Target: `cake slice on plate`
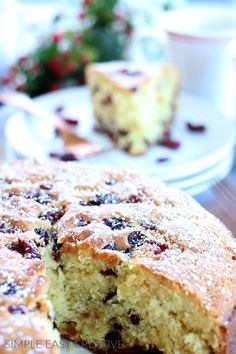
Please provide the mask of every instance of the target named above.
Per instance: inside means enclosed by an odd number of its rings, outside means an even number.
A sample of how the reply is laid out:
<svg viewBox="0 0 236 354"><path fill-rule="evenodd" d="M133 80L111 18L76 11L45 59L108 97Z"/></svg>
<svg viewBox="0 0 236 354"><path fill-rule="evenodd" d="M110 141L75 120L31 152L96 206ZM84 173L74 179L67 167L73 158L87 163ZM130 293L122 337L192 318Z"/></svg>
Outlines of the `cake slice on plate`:
<svg viewBox="0 0 236 354"><path fill-rule="evenodd" d="M119 61L112 61L114 62L90 64L87 68L86 73L87 82L91 89L94 112L97 121L104 131L111 137L118 147L133 155L142 154L152 145L162 139L163 135L170 127L173 121L177 105L177 101L179 84L179 79L177 71L173 66L168 64L162 65L148 65Z"/></svg>

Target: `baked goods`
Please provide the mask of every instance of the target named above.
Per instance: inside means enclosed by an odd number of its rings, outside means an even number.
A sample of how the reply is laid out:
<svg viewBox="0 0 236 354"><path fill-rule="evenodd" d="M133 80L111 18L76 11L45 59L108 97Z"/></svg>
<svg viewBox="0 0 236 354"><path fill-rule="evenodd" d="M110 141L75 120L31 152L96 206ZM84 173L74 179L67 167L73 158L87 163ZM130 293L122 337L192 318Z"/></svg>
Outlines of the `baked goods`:
<svg viewBox="0 0 236 354"><path fill-rule="evenodd" d="M52 329L52 316L47 298L52 302L55 312L55 321L61 335L88 346L93 352L95 348L104 351L111 347L119 352L130 347L159 350L168 354L178 353L185 354L236 354L235 306L236 302L236 244L230 232L216 219L189 197L148 177L102 167L77 163L57 163L19 162L1 165L0 176L1 180L0 263L0 353L6 353L6 340L10 340L18 322L23 325L18 335L22 339L29 335L33 340L45 338L52 340L56 334ZM58 348L46 348L47 352L57 352ZM49 285L42 263L46 264ZM30 352L26 347L20 353Z"/></svg>
<svg viewBox="0 0 236 354"><path fill-rule="evenodd" d="M142 154L152 145L159 141L172 124L177 104L177 98L179 82L177 71L172 65L143 65L130 62L114 61L115 62L91 64L87 67L86 74L87 82L91 89L94 114L99 125L113 140L117 146L134 155L138 154Z"/></svg>

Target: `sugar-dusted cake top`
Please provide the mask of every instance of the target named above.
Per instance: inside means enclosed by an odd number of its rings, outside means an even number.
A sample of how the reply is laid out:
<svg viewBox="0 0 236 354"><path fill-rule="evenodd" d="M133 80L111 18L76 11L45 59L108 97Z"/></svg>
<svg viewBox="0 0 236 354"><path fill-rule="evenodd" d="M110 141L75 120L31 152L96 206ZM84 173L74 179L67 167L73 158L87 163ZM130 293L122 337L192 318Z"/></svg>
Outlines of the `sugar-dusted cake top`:
<svg viewBox="0 0 236 354"><path fill-rule="evenodd" d="M163 67L163 65L146 64L137 62L121 61L109 61L111 62L106 62L91 64L89 65L88 70L95 70L106 75L109 79L114 81L118 85L125 88L130 88L139 87L142 83L148 79L159 76L161 67Z"/></svg>
<svg viewBox="0 0 236 354"><path fill-rule="evenodd" d="M17 284L30 290L18 294L32 299L30 291L37 295L44 286L45 278L39 282L43 265L33 244L44 246L48 241L48 234L54 235L56 243L53 256L55 260L66 252L76 253L81 249L91 251L97 256L115 265L121 262L137 263L155 276L161 274L163 282L167 282L176 289L180 287L193 296L199 305L212 312L223 322L229 319L236 300L236 244L231 234L222 224L188 196L151 178L140 175L109 168L79 163L42 163L25 161L11 164L2 164L0 174L0 248L0 302L11 294L13 285L8 285L4 283ZM28 274L28 268L31 273L27 278L21 273Z"/></svg>

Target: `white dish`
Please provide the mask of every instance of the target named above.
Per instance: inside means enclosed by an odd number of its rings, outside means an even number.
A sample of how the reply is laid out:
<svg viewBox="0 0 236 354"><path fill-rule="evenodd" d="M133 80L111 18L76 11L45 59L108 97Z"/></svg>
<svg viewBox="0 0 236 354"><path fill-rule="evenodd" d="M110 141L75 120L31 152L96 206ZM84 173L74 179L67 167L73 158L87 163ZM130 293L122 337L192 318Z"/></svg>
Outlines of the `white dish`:
<svg viewBox="0 0 236 354"><path fill-rule="evenodd" d="M173 127L173 137L181 142L181 147L177 150L173 150L160 146L152 147L144 156L130 156L117 148L105 153L84 159L89 162L106 164L112 166L131 169L137 172L140 171L159 178L170 183L176 184L176 181L182 181L181 186L185 190L185 184L188 179L205 172L218 164L227 157L232 155L234 140L233 122L227 119L205 102L189 94L181 93L179 111ZM33 118L20 113L15 113L9 119L6 126L6 136L11 156L19 158L28 157L42 159L48 159L49 152L61 149L61 142L56 138L52 127ZM94 131L94 121L89 94L87 87L65 89L37 97L36 101L53 111L59 105L65 106L65 116L78 118L80 123L77 129L80 135L87 137L105 147L112 146L111 140L105 136ZM186 128L186 122L204 124L207 128L203 134L190 132ZM157 159L167 157L168 161L158 164Z"/></svg>

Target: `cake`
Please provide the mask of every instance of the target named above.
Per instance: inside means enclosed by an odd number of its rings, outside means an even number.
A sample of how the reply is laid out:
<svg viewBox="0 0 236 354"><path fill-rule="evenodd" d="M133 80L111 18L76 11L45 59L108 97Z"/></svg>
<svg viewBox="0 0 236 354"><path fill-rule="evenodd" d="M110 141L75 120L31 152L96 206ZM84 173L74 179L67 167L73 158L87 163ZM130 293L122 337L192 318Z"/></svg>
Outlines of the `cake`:
<svg viewBox="0 0 236 354"><path fill-rule="evenodd" d="M151 178L129 172L75 162L40 163L33 161L23 161L10 164L2 164L0 171L0 215L0 353L59 353L60 347L57 331L63 336L81 344L93 351L107 352L112 349L119 353L131 350L137 354L144 350L151 350L155 353L180 354L236 354L236 242L224 225L188 196ZM34 344L38 350L31 349Z"/></svg>
<svg viewBox="0 0 236 354"><path fill-rule="evenodd" d="M143 65L130 62L115 61L113 62L91 64L87 66L86 73L87 83L91 91L94 115L100 128L109 135L118 147L133 155L143 154L152 145L158 143L169 129L173 121L177 105L177 100L179 85L179 78L176 70L171 64L159 65Z"/></svg>

